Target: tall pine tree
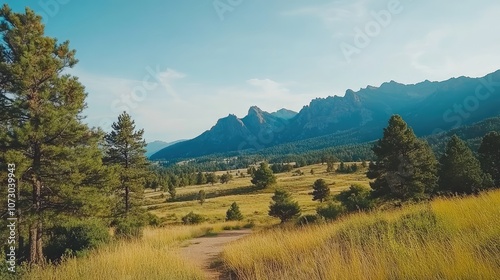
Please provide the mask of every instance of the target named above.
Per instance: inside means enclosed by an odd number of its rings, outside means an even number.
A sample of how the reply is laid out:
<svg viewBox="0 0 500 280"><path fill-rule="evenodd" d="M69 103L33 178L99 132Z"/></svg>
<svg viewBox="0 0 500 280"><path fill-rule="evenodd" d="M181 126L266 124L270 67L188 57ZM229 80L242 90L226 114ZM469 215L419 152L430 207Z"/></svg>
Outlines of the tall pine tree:
<svg viewBox="0 0 500 280"><path fill-rule="evenodd" d="M437 161L428 144L418 139L413 132L399 115L395 115L390 118L388 126L384 129L383 138L378 141L373 148L376 157L376 161L370 164L367 177L376 180L370 184L373 190L374 197L379 197L387 199L414 200L419 200L428 198L435 188L437 181Z"/></svg>
<svg viewBox="0 0 500 280"><path fill-rule="evenodd" d="M439 192L466 194L476 193L483 189L490 187L492 184L490 176L484 173L481 169L480 163L465 142L461 140L458 136L453 135L447 144L445 152L440 159L439 180Z"/></svg>
<svg viewBox="0 0 500 280"><path fill-rule="evenodd" d="M481 164L483 171L491 175L494 183L495 187L500 188L500 133L496 132L491 132L483 137L481 145L478 151Z"/></svg>
<svg viewBox="0 0 500 280"><path fill-rule="evenodd" d="M76 77L61 74L66 69L74 66L77 62L74 50L69 49L69 42L58 43L55 39L44 35L44 27L39 16L27 8L25 13L15 13L5 4L0 11L1 24L0 29L1 38L0 51L0 108L2 129L0 133L0 165L11 163L15 164L18 190L17 209L19 216L18 225L21 229L18 234L19 248L24 246L24 236L28 235L27 255L23 256L23 248L19 257L28 261L32 264L44 263L43 246L44 234L47 228L68 217L84 217L106 215L107 196L105 168L101 164L102 155L98 148L102 133L96 130L92 130L82 123L82 111L85 107L86 92Z"/></svg>
<svg viewBox="0 0 500 280"><path fill-rule="evenodd" d="M112 124L112 131L105 136L106 144L106 155L104 159L105 163L113 166L118 174L119 178L119 182L116 190L122 198L118 203L116 210L116 214L121 217L127 217L131 213L134 215L140 213L140 201L143 196L145 182L148 177L148 162L145 153L145 148L146 144L143 139L144 129L136 130L135 123L128 113L124 112L118 116L118 121Z"/></svg>

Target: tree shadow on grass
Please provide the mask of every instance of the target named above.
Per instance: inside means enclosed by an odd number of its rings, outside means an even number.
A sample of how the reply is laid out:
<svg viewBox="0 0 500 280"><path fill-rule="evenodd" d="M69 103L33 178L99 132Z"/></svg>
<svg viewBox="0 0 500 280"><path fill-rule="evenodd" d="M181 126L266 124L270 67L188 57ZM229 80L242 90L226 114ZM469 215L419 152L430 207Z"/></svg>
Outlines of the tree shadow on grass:
<svg viewBox="0 0 500 280"><path fill-rule="evenodd" d="M237 195L244 195L257 193L263 189L253 185L250 186L231 189L219 190L210 191L209 189L206 193L205 199L209 199L219 197ZM190 193L179 195L173 199L171 198L167 199L167 202L175 202L192 201L197 200L198 196L198 191Z"/></svg>

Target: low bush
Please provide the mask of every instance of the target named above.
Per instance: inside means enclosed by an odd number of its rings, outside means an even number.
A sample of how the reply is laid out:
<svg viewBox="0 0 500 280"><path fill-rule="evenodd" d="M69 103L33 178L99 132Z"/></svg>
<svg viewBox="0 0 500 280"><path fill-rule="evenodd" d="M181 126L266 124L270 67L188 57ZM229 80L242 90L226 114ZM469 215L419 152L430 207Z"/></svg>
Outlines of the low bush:
<svg viewBox="0 0 500 280"><path fill-rule="evenodd" d="M365 211L374 208L375 203L371 196L371 191L369 188L359 185L351 185L349 189L341 192L335 198L345 207L347 211Z"/></svg>
<svg viewBox="0 0 500 280"><path fill-rule="evenodd" d="M202 223L205 219L202 215L194 213L192 211L183 217L182 218L183 223L187 225L190 224L197 224Z"/></svg>
<svg viewBox="0 0 500 280"><path fill-rule="evenodd" d="M49 236L47 244L44 249L44 253L49 260L57 262L64 256L75 256L83 254L86 250L95 248L101 244L106 243L110 240L110 237L108 229L102 222L95 220L73 220L54 227L50 229L48 234Z"/></svg>
<svg viewBox="0 0 500 280"><path fill-rule="evenodd" d="M319 215L307 214L309 215L304 215L300 217L299 218L297 221L297 225L304 226L309 224L313 224L318 223L321 217Z"/></svg>
<svg viewBox="0 0 500 280"><path fill-rule="evenodd" d="M317 208L317 214L327 220L334 220L338 218L345 212L345 208L341 205L337 203L331 202L330 202L323 206L324 205L322 205Z"/></svg>
<svg viewBox="0 0 500 280"><path fill-rule="evenodd" d="M145 224L144 221L138 218L122 218L124 219L119 219L114 221L113 225L115 226L115 236L119 238L126 238L130 239L133 238L138 238L142 237L143 229Z"/></svg>

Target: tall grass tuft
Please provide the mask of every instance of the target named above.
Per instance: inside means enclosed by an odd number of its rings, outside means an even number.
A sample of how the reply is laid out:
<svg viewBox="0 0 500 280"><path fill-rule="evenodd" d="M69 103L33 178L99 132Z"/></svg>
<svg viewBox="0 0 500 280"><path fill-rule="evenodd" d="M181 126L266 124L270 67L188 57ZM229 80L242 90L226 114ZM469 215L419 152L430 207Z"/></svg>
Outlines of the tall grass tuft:
<svg viewBox="0 0 500 280"><path fill-rule="evenodd" d="M472 197L440 198L428 204L416 205L399 210L352 215L332 224L327 224L291 229L278 229L262 232L232 244L226 248L223 254L223 260L228 269L235 273L239 279L377 279L498 279L500 272L500 190Z"/></svg>

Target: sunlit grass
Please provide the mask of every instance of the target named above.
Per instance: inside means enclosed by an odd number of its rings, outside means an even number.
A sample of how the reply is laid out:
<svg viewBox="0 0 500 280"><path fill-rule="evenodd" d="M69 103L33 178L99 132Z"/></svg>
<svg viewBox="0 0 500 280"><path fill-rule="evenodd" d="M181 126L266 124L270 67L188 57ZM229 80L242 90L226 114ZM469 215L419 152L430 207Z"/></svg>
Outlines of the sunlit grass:
<svg viewBox="0 0 500 280"><path fill-rule="evenodd" d="M439 199L428 204L412 206L399 210L367 214L357 214L346 218L333 224L320 225L298 229L276 229L251 236L241 241L232 244L224 250L223 258L227 267L236 273L240 279L496 279L500 273L500 224L497 219L500 215L500 190L474 197Z"/></svg>
<svg viewBox="0 0 500 280"><path fill-rule="evenodd" d="M291 172L277 174L277 186L266 189L238 195L229 195L206 199L205 203L201 206L198 201L164 202L169 195L165 193L162 198L152 199L150 201L154 206L151 212L160 217L164 217L167 223L180 223L182 217L192 211L203 215L211 222L220 222L224 221L226 212L232 202L237 202L246 221L251 220L262 224L277 223L279 220L268 216L269 203L276 187L284 188L290 191L293 197L301 205L303 214L314 214L319 202L313 202L310 194L314 181L320 178L324 179L330 186L332 193L336 193L347 188L352 184L360 184L368 186L368 182L363 169L354 174L337 174L334 172L326 173L326 165L318 164L295 169ZM204 189L207 193L225 190L250 188L251 185L250 178L247 174L245 178L239 178L235 176L235 179L227 184L222 184L195 186L190 186L178 188L177 195L197 193L200 190ZM304 175L300 176L293 175L295 170L301 170ZM158 197L160 193L148 193L148 197ZM314 174L310 174L311 169L314 169Z"/></svg>
<svg viewBox="0 0 500 280"><path fill-rule="evenodd" d="M204 279L201 271L180 256L177 251L178 245L184 240L203 235L214 226L201 225L197 226L180 226L157 229L146 229L142 239L130 241L121 241L101 247L80 258L71 258L64 261L59 265L49 265L43 268L33 268L23 279L57 280L72 279L70 280L105 279L117 280L128 279L132 280L139 279L167 279L178 280ZM223 226L216 226L217 231Z"/></svg>

